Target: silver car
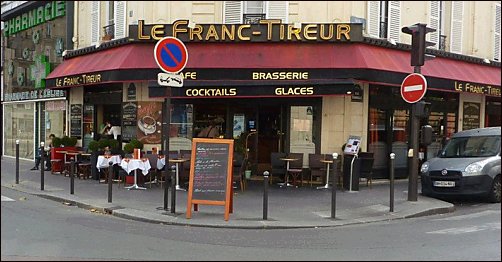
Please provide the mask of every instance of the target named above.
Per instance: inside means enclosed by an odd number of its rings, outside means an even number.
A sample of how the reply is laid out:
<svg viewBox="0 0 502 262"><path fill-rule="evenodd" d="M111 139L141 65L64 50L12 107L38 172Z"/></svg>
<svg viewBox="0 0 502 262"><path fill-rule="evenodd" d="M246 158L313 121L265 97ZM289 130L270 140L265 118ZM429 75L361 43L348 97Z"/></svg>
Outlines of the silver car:
<svg viewBox="0 0 502 262"><path fill-rule="evenodd" d="M421 169L421 178L422 194L430 196L449 195L476 195L485 196L491 202L500 202L501 196L501 127L490 127L488 128L481 128L464 131L459 132L453 135L451 139L439 153L437 157L431 159L422 164Z"/></svg>

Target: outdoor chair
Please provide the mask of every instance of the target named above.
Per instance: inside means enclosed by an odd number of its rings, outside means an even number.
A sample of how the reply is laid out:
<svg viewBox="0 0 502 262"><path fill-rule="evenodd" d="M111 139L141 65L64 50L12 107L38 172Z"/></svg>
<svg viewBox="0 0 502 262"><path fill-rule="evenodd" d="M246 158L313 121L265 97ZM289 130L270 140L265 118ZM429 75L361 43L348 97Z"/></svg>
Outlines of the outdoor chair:
<svg viewBox="0 0 502 262"><path fill-rule="evenodd" d="M307 156L309 156L309 160L310 178L310 186L312 187L313 183L313 179L316 178L321 177L321 181L324 181L326 174L326 167L325 169L326 164L321 162L321 160L325 159L325 156L322 154L314 154L311 153Z"/></svg>
<svg viewBox="0 0 502 262"><path fill-rule="evenodd" d="M295 161L291 161L289 165L289 169L287 171L287 175L291 174L293 181L292 180L293 185L297 187L297 179L300 178L300 182L302 187L303 185L303 174L302 176L303 170L303 153L290 153L289 152L288 157L289 158L299 159Z"/></svg>
<svg viewBox="0 0 502 262"><path fill-rule="evenodd" d="M369 182L369 186L371 189L372 179L372 173L374 160L373 153L364 152L360 152L358 156L360 160L360 176L366 178L366 183L367 187Z"/></svg>
<svg viewBox="0 0 502 262"><path fill-rule="evenodd" d="M273 176L275 176L283 178L285 182L286 174L286 162L280 159L286 156L286 153L274 152L272 152L270 158L271 163L270 180L270 184L272 184L273 178Z"/></svg>
<svg viewBox="0 0 502 262"><path fill-rule="evenodd" d="M243 178L244 174L244 170L246 169L247 160L242 154L238 153L234 153L233 163L233 167L232 171L233 175L233 181L236 185L240 183L240 188L242 192L245 190L245 182Z"/></svg>
<svg viewBox="0 0 502 262"><path fill-rule="evenodd" d="M152 186L152 182L153 184L154 180L153 178L157 179L158 170L157 169L157 163L158 159L157 155L150 153L149 155L148 153L143 156L148 159L151 167L149 171L148 172L150 189Z"/></svg>

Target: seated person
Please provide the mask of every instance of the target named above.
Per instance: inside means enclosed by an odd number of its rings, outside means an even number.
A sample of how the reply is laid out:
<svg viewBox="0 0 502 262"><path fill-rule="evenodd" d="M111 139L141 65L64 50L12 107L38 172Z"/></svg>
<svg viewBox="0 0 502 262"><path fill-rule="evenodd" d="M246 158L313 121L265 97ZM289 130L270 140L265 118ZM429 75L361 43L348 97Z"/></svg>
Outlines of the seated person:
<svg viewBox="0 0 502 262"><path fill-rule="evenodd" d="M35 166L29 170L38 170L41 160L41 152L40 147L37 147L36 151L35 162ZM48 158L46 154L45 161L45 171L51 171L50 155Z"/></svg>

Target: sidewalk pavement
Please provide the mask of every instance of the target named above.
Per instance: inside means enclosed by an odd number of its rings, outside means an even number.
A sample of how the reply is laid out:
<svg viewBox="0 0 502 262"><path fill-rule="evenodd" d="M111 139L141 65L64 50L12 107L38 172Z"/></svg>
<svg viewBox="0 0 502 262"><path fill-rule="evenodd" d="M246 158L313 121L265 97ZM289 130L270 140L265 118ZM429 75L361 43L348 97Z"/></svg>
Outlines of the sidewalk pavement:
<svg viewBox="0 0 502 262"><path fill-rule="evenodd" d="M112 203L108 203L108 185L91 179L85 180L75 178L74 195L70 195L70 178L46 171L44 175L44 191L41 190L41 170L33 171L29 170L35 161L20 160L19 170L19 184L15 184L15 158L3 157L1 161L1 185L5 188L9 188L60 202L66 202L87 209L109 214L123 218L155 223L190 226L260 229L287 228L307 228L328 227L384 221L453 212L455 208L453 204L436 199L423 196L419 192L417 201L407 201L408 179L396 180L394 194L394 212L390 212L390 187L389 180L374 180L371 188L367 187L365 182L360 184L359 191L346 191L337 189L336 194L335 219L331 219L331 189L317 189L308 185L297 188L281 188L274 184L269 187L268 198L268 219L263 221L263 181L250 181L245 191L241 193L240 188L234 190L234 205L228 221L224 221L224 206L199 205L199 211L193 211L190 219L186 219L187 201L187 191L176 191L175 213L171 213L171 190L168 195L168 211L164 210L164 189L155 184L146 186L147 190L126 190L122 184L114 183L112 189Z"/></svg>

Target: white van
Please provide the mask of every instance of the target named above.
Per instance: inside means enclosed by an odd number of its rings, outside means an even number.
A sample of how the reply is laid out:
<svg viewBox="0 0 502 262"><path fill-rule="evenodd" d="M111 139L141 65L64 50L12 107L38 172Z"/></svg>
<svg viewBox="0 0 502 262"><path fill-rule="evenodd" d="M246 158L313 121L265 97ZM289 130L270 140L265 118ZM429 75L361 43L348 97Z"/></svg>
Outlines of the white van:
<svg viewBox="0 0 502 262"><path fill-rule="evenodd" d="M491 202L501 202L501 127L490 127L488 128L481 128L458 132L454 134L443 150L439 152L438 156L431 159L422 164L421 169L421 178L422 194L431 196L440 195L478 195L485 196Z"/></svg>

